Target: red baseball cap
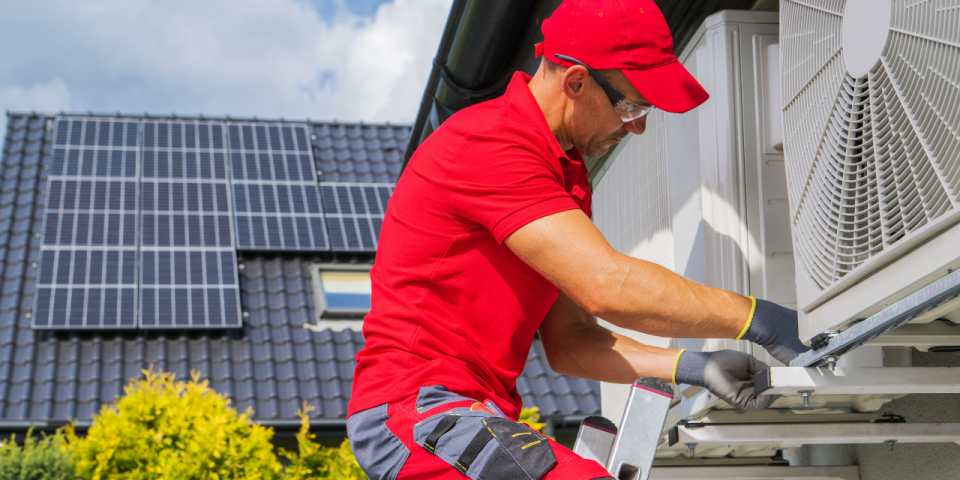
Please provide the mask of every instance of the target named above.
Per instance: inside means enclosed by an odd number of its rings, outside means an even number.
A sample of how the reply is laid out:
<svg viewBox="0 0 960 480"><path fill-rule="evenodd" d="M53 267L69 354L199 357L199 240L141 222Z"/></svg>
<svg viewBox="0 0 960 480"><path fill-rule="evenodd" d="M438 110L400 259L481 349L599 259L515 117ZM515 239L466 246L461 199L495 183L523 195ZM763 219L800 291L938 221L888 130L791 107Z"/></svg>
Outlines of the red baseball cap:
<svg viewBox="0 0 960 480"><path fill-rule="evenodd" d="M680 113L688 111L704 103L710 96L677 59L675 55L670 30L661 12L653 0L565 0L542 25L544 41L536 45L536 54L562 66L573 66L572 62L559 59L556 54L572 57L595 69L620 69L639 93L656 107L667 112Z"/></svg>

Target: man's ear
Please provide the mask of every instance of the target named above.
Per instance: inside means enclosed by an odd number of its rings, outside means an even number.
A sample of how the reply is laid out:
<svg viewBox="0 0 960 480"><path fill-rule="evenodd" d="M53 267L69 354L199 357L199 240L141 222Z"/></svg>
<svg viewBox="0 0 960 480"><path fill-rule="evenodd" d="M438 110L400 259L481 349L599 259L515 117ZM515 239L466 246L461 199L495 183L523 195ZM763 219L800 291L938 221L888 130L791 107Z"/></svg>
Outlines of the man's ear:
<svg viewBox="0 0 960 480"><path fill-rule="evenodd" d="M575 99L583 95L584 93L586 79L589 73L585 67L578 65L574 65L566 70L561 78L561 87L565 95L571 99Z"/></svg>

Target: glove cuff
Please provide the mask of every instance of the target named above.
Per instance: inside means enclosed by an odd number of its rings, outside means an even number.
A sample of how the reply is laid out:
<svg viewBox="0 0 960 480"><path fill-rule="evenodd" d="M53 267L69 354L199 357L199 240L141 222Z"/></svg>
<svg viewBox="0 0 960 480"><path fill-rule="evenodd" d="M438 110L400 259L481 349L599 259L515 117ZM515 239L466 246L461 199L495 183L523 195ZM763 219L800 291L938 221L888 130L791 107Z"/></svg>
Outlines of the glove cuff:
<svg viewBox="0 0 960 480"><path fill-rule="evenodd" d="M795 311L765 300L755 299L755 305L745 331L740 338L763 346L775 344L780 338L792 340L796 335L795 331L797 319Z"/></svg>
<svg viewBox="0 0 960 480"><path fill-rule="evenodd" d="M696 386L704 386L704 373L710 353L706 352L698 352L682 351L677 359L674 376L674 382L679 385L680 383Z"/></svg>

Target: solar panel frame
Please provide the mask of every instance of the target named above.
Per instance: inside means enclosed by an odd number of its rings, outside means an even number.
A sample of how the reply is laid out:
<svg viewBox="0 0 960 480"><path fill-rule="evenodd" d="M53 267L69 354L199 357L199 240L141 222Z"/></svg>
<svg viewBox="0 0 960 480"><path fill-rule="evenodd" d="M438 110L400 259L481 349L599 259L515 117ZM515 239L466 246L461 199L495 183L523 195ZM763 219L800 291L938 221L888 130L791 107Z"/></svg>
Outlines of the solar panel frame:
<svg viewBox="0 0 960 480"><path fill-rule="evenodd" d="M394 185L389 183L364 183L320 182L320 187L322 204L330 237L331 251L376 252L380 231L389 200L393 193Z"/></svg>
<svg viewBox="0 0 960 480"><path fill-rule="evenodd" d="M308 126L304 124L228 122L228 133L236 231L237 250L304 251L328 251L330 245L318 187L318 180Z"/></svg>
<svg viewBox="0 0 960 480"><path fill-rule="evenodd" d="M207 329L238 328L242 326L238 272L225 127L223 122L192 120L144 121L143 130L141 188L140 329Z"/></svg>
<svg viewBox="0 0 960 480"><path fill-rule="evenodd" d="M137 275L139 171L139 120L107 117L96 118L59 116L54 119L54 141L44 200L44 215L31 327L35 329L72 330L137 329Z"/></svg>

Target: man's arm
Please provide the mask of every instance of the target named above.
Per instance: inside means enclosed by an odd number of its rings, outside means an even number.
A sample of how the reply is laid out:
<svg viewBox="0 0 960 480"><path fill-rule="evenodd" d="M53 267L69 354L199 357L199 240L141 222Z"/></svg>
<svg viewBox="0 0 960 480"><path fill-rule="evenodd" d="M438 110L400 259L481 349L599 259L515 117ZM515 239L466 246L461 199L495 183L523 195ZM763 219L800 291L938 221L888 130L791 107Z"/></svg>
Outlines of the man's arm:
<svg viewBox="0 0 960 480"><path fill-rule="evenodd" d="M613 383L629 383L638 378L651 376L673 383L683 383L704 387L734 407L744 410L757 410L769 407L778 396L756 396L753 376L767 366L748 354L727 350L715 352L681 352L641 344L629 338L610 331L597 324L596 319L560 291L557 299L544 319L539 329L540 337L550 365L557 373Z"/></svg>
<svg viewBox="0 0 960 480"><path fill-rule="evenodd" d="M625 336L614 333L598 324L595 317L587 312L561 291L558 297L544 319L539 329L540 338L551 367L556 373L612 383L629 383L641 377L656 377L669 383L674 382L673 371L678 351L645 345Z"/></svg>
<svg viewBox="0 0 960 480"><path fill-rule="evenodd" d="M735 293L706 286L686 279L658 265L621 254L612 248L592 222L579 210L569 210L536 220L522 227L507 237L504 243L520 258L546 278L589 313L621 327L663 337L698 338L736 338L744 328L751 311L752 301Z"/></svg>

